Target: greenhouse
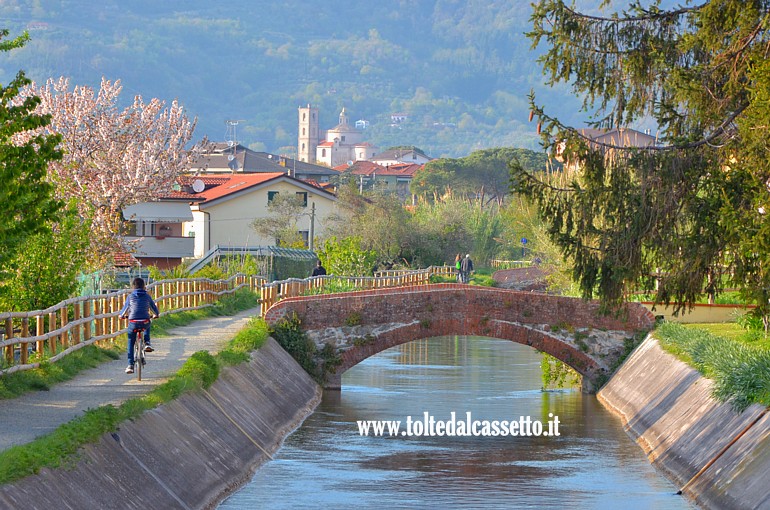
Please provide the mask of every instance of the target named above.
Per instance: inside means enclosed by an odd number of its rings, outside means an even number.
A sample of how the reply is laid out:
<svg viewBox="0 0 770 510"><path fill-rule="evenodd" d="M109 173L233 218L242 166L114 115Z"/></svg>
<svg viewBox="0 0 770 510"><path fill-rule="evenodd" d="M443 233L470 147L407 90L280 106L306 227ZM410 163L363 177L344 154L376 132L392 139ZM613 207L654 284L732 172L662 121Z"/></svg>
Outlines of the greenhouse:
<svg viewBox="0 0 770 510"><path fill-rule="evenodd" d="M273 246L225 247L217 245L205 255L189 266L188 270L191 275L212 262L224 267L230 264L236 264L242 266L246 257L251 257L256 264L259 274L266 277L269 281L282 280L290 278L305 278L310 276L317 259L317 255L313 251L301 249L288 248Z"/></svg>

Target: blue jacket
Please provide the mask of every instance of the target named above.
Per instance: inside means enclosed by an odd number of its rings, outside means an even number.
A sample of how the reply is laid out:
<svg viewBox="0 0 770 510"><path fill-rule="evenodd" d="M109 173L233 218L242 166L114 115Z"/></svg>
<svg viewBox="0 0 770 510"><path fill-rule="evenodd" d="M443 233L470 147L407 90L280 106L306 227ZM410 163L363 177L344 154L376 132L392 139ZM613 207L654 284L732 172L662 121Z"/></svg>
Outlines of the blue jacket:
<svg viewBox="0 0 770 510"><path fill-rule="evenodd" d="M150 310L156 315L159 315L159 311L157 306L151 296L147 293L145 289L136 289L128 296L124 305L119 314L122 318L130 308L128 319L131 320L151 319Z"/></svg>

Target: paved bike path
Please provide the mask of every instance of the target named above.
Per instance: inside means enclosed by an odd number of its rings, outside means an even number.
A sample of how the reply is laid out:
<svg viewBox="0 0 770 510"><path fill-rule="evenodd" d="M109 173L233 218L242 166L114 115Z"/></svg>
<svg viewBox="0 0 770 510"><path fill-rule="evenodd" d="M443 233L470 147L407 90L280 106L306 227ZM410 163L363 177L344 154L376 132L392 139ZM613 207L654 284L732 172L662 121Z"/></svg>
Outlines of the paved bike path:
<svg viewBox="0 0 770 510"><path fill-rule="evenodd" d="M170 336L153 338L152 343L155 351L147 355L147 364L142 372L142 381L137 381L136 374L124 374L127 363L125 355L118 360L106 362L95 368L82 372L70 381L57 384L48 391L31 392L14 399L0 401L0 451L15 445L27 443L42 435L50 433L59 426L83 414L86 410L109 404L119 404L128 399L147 393L173 375L193 353L204 349L215 354L246 325L251 318L259 314L259 308L252 308L232 316L207 318L170 330Z"/></svg>

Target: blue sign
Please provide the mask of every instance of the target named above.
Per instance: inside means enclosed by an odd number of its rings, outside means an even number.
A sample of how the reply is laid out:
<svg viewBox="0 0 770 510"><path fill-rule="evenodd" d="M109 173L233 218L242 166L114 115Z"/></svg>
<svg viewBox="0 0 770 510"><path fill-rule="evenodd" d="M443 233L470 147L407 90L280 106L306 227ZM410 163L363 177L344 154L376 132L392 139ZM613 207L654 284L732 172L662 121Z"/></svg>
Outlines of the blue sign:
<svg viewBox="0 0 770 510"><path fill-rule="evenodd" d="M521 243L524 245L526 245L528 241L526 238L521 238Z"/></svg>

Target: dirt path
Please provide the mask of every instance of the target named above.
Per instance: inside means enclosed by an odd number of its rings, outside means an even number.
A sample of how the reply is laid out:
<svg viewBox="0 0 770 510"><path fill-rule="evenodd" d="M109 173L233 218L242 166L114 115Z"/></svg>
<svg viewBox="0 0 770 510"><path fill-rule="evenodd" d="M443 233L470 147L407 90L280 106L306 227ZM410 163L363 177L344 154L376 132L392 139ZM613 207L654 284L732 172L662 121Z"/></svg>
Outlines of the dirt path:
<svg viewBox="0 0 770 510"><path fill-rule="evenodd" d="M0 450L29 442L40 436L51 432L59 426L83 414L87 409L109 404L119 404L127 399L147 393L177 371L190 355L203 349L216 354L252 317L259 314L259 308L252 308L234 316L207 318L172 330L170 336L153 338L154 353L149 353L140 383L135 376L123 373L127 363L125 356L118 360L104 363L96 368L83 372L70 381L55 385L50 391L31 392L12 400L0 400Z"/></svg>

